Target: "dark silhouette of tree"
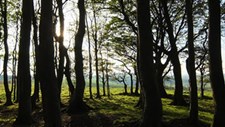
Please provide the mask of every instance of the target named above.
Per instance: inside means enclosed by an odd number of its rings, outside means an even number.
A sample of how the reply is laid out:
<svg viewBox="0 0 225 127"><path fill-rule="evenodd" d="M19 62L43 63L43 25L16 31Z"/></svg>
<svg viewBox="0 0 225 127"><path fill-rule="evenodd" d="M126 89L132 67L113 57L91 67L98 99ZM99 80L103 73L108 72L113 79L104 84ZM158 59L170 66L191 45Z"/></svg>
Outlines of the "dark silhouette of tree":
<svg viewBox="0 0 225 127"><path fill-rule="evenodd" d="M89 27L87 19L87 16L86 19L87 29L88 43L88 53L89 67L89 89L90 99L93 99L92 88L92 62L91 47L90 34Z"/></svg>
<svg viewBox="0 0 225 127"><path fill-rule="evenodd" d="M215 110L212 127L221 127L225 126L225 119L224 121L225 115L225 88L222 65L221 54L221 32L220 7L220 0L210 0L208 1L209 9L209 54L210 60L209 58L210 65L209 63L210 75L210 79L213 92L213 96L215 101Z"/></svg>
<svg viewBox="0 0 225 127"><path fill-rule="evenodd" d="M171 46L170 54L169 56L171 60L171 62L173 66L173 70L175 81L175 88L174 99L172 103L175 105L186 105L186 103L183 97L183 86L181 74L181 69L180 62L178 54L179 54L176 44L177 39L176 36L174 36L173 24L172 24L169 13L167 4L168 0L162 0L162 4L163 8L164 16L167 26L167 32L169 37L169 41ZM179 29L181 29L180 27Z"/></svg>
<svg viewBox="0 0 225 127"><path fill-rule="evenodd" d="M94 41L94 50L95 60L95 64L96 80L96 92L97 90L96 98L101 98L100 92L99 81L99 66L98 55L99 51L98 40L98 36L97 23L96 14L96 10L94 1L92 1L93 18L94 21L93 28L92 36Z"/></svg>
<svg viewBox="0 0 225 127"><path fill-rule="evenodd" d="M22 126L28 125L28 126L32 124L31 111L32 111L31 104L31 95L30 97L31 91L31 84L30 65L30 40L31 25L32 11L32 0L23 0L22 9L22 20L21 29L19 50L18 69L18 79L19 93L20 94L18 99L19 105L18 114L17 118L15 122L15 125L19 125Z"/></svg>
<svg viewBox="0 0 225 127"><path fill-rule="evenodd" d="M190 115L189 113L190 122L195 125L197 124L198 120L198 102L197 87L195 67L195 61L194 44L193 27L193 18L192 11L193 1L191 0L186 0L186 11L187 15L188 29L188 51L189 57L187 59L187 65L186 65L188 69L187 70L189 75L190 91Z"/></svg>
<svg viewBox="0 0 225 127"><path fill-rule="evenodd" d="M72 99L69 105L68 110L67 112L71 114L77 114L82 113L87 111L87 107L83 100L85 85L84 75L83 70L83 60L82 49L83 39L85 32L85 11L84 0L79 0L78 3L78 8L80 13L79 18L79 24L78 31L75 37L75 48L74 46L75 52L75 65L76 83L76 88L73 95Z"/></svg>
<svg viewBox="0 0 225 127"><path fill-rule="evenodd" d="M42 95L42 100L44 116L45 126L60 127L61 127L60 105L59 96L59 91L57 86L57 82L55 74L54 59L53 35L53 28L52 13L53 15L52 9L52 5L53 1L51 0L42 0L41 3L41 9L40 30L40 79Z"/></svg>
<svg viewBox="0 0 225 127"><path fill-rule="evenodd" d="M140 126L143 127L161 127L162 111L162 105L159 92L158 87L155 80L155 71L153 63L153 40L150 21L150 12L149 1L147 0L137 0L137 15L138 23L139 43L139 50L138 50L140 54L140 74L143 84L143 91L145 98L145 103L143 116L143 120Z"/></svg>
<svg viewBox="0 0 225 127"><path fill-rule="evenodd" d="M8 28L7 11L7 0L2 1L2 0L0 2L2 19L3 25L3 33L4 31L3 39L5 54L4 54L3 71L3 78L4 82L3 82L5 90L6 96L6 101L4 105L8 106L13 104L11 98L11 91L9 90L8 77L7 67L8 65L9 56L8 39Z"/></svg>
<svg viewBox="0 0 225 127"><path fill-rule="evenodd" d="M35 68L34 73L34 91L32 97L31 96L32 109L34 109L38 106L36 106L36 101L39 100L39 95L40 79L40 65L39 61L40 57L39 49L38 36L38 30L37 17L35 13L34 7L34 3L32 3L32 18L33 32L34 48L35 55L34 58L35 56L34 64Z"/></svg>
<svg viewBox="0 0 225 127"><path fill-rule="evenodd" d="M57 1L58 9L59 16L60 30L60 34L57 38L57 40L59 44L59 63L57 71L57 83L59 88L59 92L61 93L62 85L64 70L64 66L65 58L64 60L65 55L64 44L63 45L64 39L64 17L63 8L63 4L62 0L55 0ZM61 99L60 100L61 102Z"/></svg>

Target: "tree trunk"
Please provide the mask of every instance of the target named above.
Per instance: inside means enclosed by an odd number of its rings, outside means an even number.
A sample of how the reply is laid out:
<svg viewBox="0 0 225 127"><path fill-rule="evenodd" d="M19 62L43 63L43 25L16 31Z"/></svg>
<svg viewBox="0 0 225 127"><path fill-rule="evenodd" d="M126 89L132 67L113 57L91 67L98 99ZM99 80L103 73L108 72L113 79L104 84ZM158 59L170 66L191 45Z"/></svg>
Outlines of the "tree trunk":
<svg viewBox="0 0 225 127"><path fill-rule="evenodd" d="M151 29L150 18L150 12L149 1L147 0L137 0L137 10L139 39L139 45L140 47L138 51L139 51L140 59L140 75L143 82L143 90L145 98L145 103L143 116L143 120L140 126L143 127L161 127L162 113L162 105L159 92L158 87L155 80L155 71L153 65L153 42Z"/></svg>
<svg viewBox="0 0 225 127"><path fill-rule="evenodd" d="M61 127L60 102L59 99L59 90L57 86L57 80L55 75L54 56L53 36L53 32L52 9L52 5L53 1L51 0L42 0L41 3L41 9L40 30L40 79L42 95L42 99L44 116L45 126L60 127Z"/></svg>
<svg viewBox="0 0 225 127"><path fill-rule="evenodd" d="M200 68L200 82L201 96L202 100L204 97L204 74L202 68Z"/></svg>
<svg viewBox="0 0 225 127"><path fill-rule="evenodd" d="M72 99L68 109L68 113L73 114L78 114L83 113L87 111L87 108L83 100L85 85L85 83L83 71L83 62L82 49L83 39L85 32L85 11L84 0L79 0L78 2L78 6L80 14L79 19L79 26L78 31L75 37L75 48L74 46L75 52L75 64L76 82L76 88Z"/></svg>
<svg viewBox="0 0 225 127"><path fill-rule="evenodd" d="M130 86L131 84L130 89L130 93L133 94L133 76L131 72L129 73L130 77L130 84L131 82Z"/></svg>
<svg viewBox="0 0 225 127"><path fill-rule="evenodd" d="M106 83L105 78L105 72L104 63L103 56L101 51L103 50L100 48L101 64L102 78L102 82L103 92L103 96L106 96L106 92L105 88L106 84L104 83Z"/></svg>
<svg viewBox="0 0 225 127"><path fill-rule="evenodd" d="M62 84L63 80L64 68L64 64L65 60L64 59L65 55L65 51L64 47L65 48L63 44L64 38L64 21L63 6L62 0L56 0L57 2L58 7L59 11L58 10L59 15L60 25L60 33L59 37L56 38L58 38L59 48L59 63L57 73L57 83L59 88L60 96L61 94ZM61 98L60 101L61 103Z"/></svg>
<svg viewBox="0 0 225 127"><path fill-rule="evenodd" d="M175 79L175 88L174 99L172 103L172 104L177 105L187 105L183 97L183 86L181 72L180 62L176 45L176 40L173 34L173 26L170 19L167 4L167 0L162 0L162 4L164 11L165 20L167 24L168 28L168 34L171 47L171 50L169 56L171 60L171 62L173 66L173 72Z"/></svg>
<svg viewBox="0 0 225 127"><path fill-rule="evenodd" d="M212 127L224 127L225 125L225 119L224 121L225 115L225 87L223 73L221 55L221 27L220 22L221 24L220 15L220 0L210 0L208 1L209 7L209 53L210 61L209 59L210 79L213 92L213 96L215 101L215 110Z"/></svg>
<svg viewBox="0 0 225 127"><path fill-rule="evenodd" d="M189 53L188 62L188 71L190 83L190 108L189 117L190 121L193 125L197 125L198 121L198 102L197 85L196 80L195 63L195 58L194 47L193 30L193 22L192 7L193 3L192 0L186 0L186 11L187 15L188 29L188 55Z"/></svg>
<svg viewBox="0 0 225 127"><path fill-rule="evenodd" d="M37 33L38 34L37 18L34 11L34 4L32 1L32 14L33 12L32 16L33 30L33 31L34 49L35 47L35 69L34 78L35 82L34 83L35 87L34 88L34 92L31 99L32 107L32 109L35 109L36 105L36 102L39 98L39 94L40 78L40 66L39 61L40 63L39 59L40 55L39 50L38 37Z"/></svg>
<svg viewBox="0 0 225 127"><path fill-rule="evenodd" d="M86 16L87 31L88 41L88 51L89 65L89 89L90 99L93 99L92 90L92 61L91 48L90 35L88 23L87 18Z"/></svg>
<svg viewBox="0 0 225 127"><path fill-rule="evenodd" d="M7 69L9 56L8 41L7 43L8 37L8 30L7 26L8 28L7 23L8 23L7 18L7 0L4 0L2 11L3 21L4 41L4 45L5 53L4 58L3 69L3 73L4 85L6 96L6 103L4 105L8 106L13 104L11 98L11 91L9 89L8 80L8 76Z"/></svg>
<svg viewBox="0 0 225 127"><path fill-rule="evenodd" d="M67 81L70 93L72 96L74 93L74 86L71 79L71 73L70 68L71 64L69 56L66 50L66 61L65 74Z"/></svg>
<svg viewBox="0 0 225 127"><path fill-rule="evenodd" d="M18 68L18 86L20 87L19 91L20 97L18 101L19 103L18 114L17 118L15 122L15 125L23 126L28 125L28 126L32 124L31 111L32 111L31 104L31 95L30 97L31 91L31 84L30 65L30 37L31 27L32 7L32 1L30 0L23 0L22 11L22 17L21 32L20 37L21 35L19 49Z"/></svg>
<svg viewBox="0 0 225 127"><path fill-rule="evenodd" d="M94 28L94 32L93 37L94 41L94 45L95 59L95 65L96 71L95 69L96 73L96 84L97 94L96 98L101 98L100 94L99 81L99 76L98 61L98 47L97 32L97 27L96 14L95 10L93 10L94 18L94 26L95 24Z"/></svg>
<svg viewBox="0 0 225 127"><path fill-rule="evenodd" d="M127 85L125 81L125 76L122 80L122 81L124 85L124 94L127 95L128 94L127 89Z"/></svg>
<svg viewBox="0 0 225 127"><path fill-rule="evenodd" d="M106 81L107 93L108 99L110 96L110 90L109 81L109 77L108 64L108 59L106 62ZM107 57L108 57L108 56L107 55Z"/></svg>
<svg viewBox="0 0 225 127"><path fill-rule="evenodd" d="M138 95L139 94L138 90L139 92L139 81L138 72L136 71L138 71L136 66L135 65L134 69L136 80L135 87L136 85L135 90L135 95Z"/></svg>

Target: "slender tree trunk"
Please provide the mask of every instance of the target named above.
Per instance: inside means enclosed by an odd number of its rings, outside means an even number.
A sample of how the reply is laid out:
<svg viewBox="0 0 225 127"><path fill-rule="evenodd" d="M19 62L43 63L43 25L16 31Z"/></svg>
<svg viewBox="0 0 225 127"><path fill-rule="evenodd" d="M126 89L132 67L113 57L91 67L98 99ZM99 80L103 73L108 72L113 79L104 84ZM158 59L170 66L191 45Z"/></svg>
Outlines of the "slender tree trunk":
<svg viewBox="0 0 225 127"><path fill-rule="evenodd" d="M92 90L92 62L91 47L90 35L89 28L87 18L86 16L87 31L88 41L88 51L89 65L89 89L90 99L93 99Z"/></svg>
<svg viewBox="0 0 225 127"><path fill-rule="evenodd" d="M16 88L17 84L16 82L17 82L16 78L17 80L16 75L17 77L16 73L17 61L17 49L19 32L19 16L18 14L16 21L17 25L16 23L16 32L15 45L13 51L12 66L12 84L13 90L12 88L13 95L13 99L14 101L17 100L16 92L17 86Z"/></svg>
<svg viewBox="0 0 225 127"><path fill-rule="evenodd" d="M143 90L145 98L145 103L143 116L143 120L140 126L143 127L161 127L162 113L162 105L158 87L155 80L155 72L153 62L153 45L150 20L150 12L149 1L147 0L137 0L137 13L138 21L139 45L140 47L138 51L139 51L140 59L140 75L143 82Z"/></svg>
<svg viewBox="0 0 225 127"><path fill-rule="evenodd" d="M94 45L95 59L95 66L96 70L95 68L96 74L96 87L97 93L96 98L101 98L100 94L99 79L99 70L98 65L99 67L98 63L99 65L98 56L98 38L97 33L98 35L97 30L97 26L96 15L96 11L94 5L95 7L94 3L92 3L93 5L93 10L94 26L93 30L94 28L93 32L95 33L93 33Z"/></svg>
<svg viewBox="0 0 225 127"><path fill-rule="evenodd" d="M105 87L106 86L105 81L106 83L105 78L105 72L104 63L103 56L101 51L103 50L100 48L101 64L102 78L102 82L103 92L103 96L106 96L106 92Z"/></svg>
<svg viewBox="0 0 225 127"><path fill-rule="evenodd" d="M53 32L52 9L52 5L53 1L51 0L42 0L41 3L41 9L40 30L40 79L42 95L42 99L44 116L45 126L50 127L61 127L60 103L59 97L59 90L57 86L57 80L55 75L54 56L53 36Z"/></svg>
<svg viewBox="0 0 225 127"><path fill-rule="evenodd" d="M34 3L32 3L32 15L33 31L33 38L34 42L35 54L35 66L34 81L35 79L34 84L34 92L31 99L32 107L32 109L35 109L36 105L36 102L39 98L39 94L40 78L40 66L39 62L41 61L39 61L40 57L39 59L40 55L39 50L38 37L38 33L37 18L34 11Z"/></svg>
<svg viewBox="0 0 225 127"><path fill-rule="evenodd" d="M212 127L224 127L225 125L225 119L224 121L225 115L225 87L223 73L221 55L221 27L220 22L221 24L220 15L220 0L210 0L208 1L209 7L209 55L210 59L209 63L210 75L210 79L213 92L213 96L215 101L215 110Z"/></svg>
<svg viewBox="0 0 225 127"><path fill-rule="evenodd" d="M19 52L18 71L18 86L20 87L19 92L20 93L19 104L18 114L17 118L15 122L15 125L18 125L23 126L28 125L28 126L32 124L31 111L32 111L31 102L31 95L30 97L31 91L31 84L30 65L30 40L31 25L32 9L32 0L23 0L22 11L22 19L20 39Z"/></svg>
<svg viewBox="0 0 225 127"><path fill-rule="evenodd" d="M109 76L108 63L108 59L106 62L106 82L107 92L107 96L110 97L110 91L109 80ZM107 57L108 57L108 56L107 55Z"/></svg>
<svg viewBox="0 0 225 127"><path fill-rule="evenodd" d="M122 81L124 85L124 94L128 95L126 94L128 94L127 89L127 85L125 80L125 76L122 80Z"/></svg>
<svg viewBox="0 0 225 127"><path fill-rule="evenodd" d="M130 85L130 90L131 94L135 93L133 91L133 76L131 72L129 73L130 77L130 83L131 87Z"/></svg>
<svg viewBox="0 0 225 127"><path fill-rule="evenodd" d="M197 125L198 121L198 102L197 85L196 80L195 63L195 58L194 47L193 30L193 22L192 7L193 3L192 0L186 0L186 10L187 14L188 28L188 52L189 56L188 59L189 61L187 67L188 65L188 71L190 83L190 110L189 114L190 122L195 125Z"/></svg>
<svg viewBox="0 0 225 127"><path fill-rule="evenodd" d="M57 83L59 88L60 96L61 94L62 84L63 80L64 68L64 64L65 60L64 59L65 55L64 44L63 46L64 36L64 21L63 6L62 0L57 0L58 7L59 11L58 10L59 15L60 25L60 36L58 37L59 47L59 63L57 73ZM60 101L61 103L61 98Z"/></svg>
<svg viewBox="0 0 225 127"><path fill-rule="evenodd" d="M85 11L84 0L79 0L78 2L78 6L80 14L79 19L79 26L78 31L75 37L75 48L74 46L75 52L75 64L76 82L76 88L72 99L68 109L68 113L73 114L79 114L87 111L87 107L84 102L83 100L85 85L85 83L83 71L83 60L82 49L83 39L85 32Z"/></svg>
<svg viewBox="0 0 225 127"><path fill-rule="evenodd" d="M4 40L4 45L5 53L4 58L3 69L3 73L4 85L6 96L6 103L4 105L8 106L13 104L11 98L11 93L9 89L8 78L7 68L8 64L9 54L8 44L7 39L8 41L8 27L7 22L8 24L7 17L7 0L4 0L3 6L2 9L3 22Z"/></svg>
<svg viewBox="0 0 225 127"><path fill-rule="evenodd" d="M68 53L66 53L66 61L65 74L68 84L70 93L72 96L74 93L74 86L71 79L71 73L70 68L71 64L70 59Z"/></svg>
<svg viewBox="0 0 225 127"><path fill-rule="evenodd" d="M136 80L135 87L136 85L135 90L135 95L138 95L139 94L138 90L139 92L139 79L137 69L136 65L134 68L134 69Z"/></svg>
<svg viewBox="0 0 225 127"><path fill-rule="evenodd" d="M204 74L202 69L200 67L200 84L201 94L201 98L204 98Z"/></svg>

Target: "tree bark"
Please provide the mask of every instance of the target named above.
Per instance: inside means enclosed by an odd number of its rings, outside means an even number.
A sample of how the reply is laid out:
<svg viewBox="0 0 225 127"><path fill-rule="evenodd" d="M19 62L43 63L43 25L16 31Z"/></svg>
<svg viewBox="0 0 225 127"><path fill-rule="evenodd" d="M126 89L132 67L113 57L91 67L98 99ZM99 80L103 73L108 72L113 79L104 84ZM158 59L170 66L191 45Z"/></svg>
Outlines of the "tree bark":
<svg viewBox="0 0 225 127"><path fill-rule="evenodd" d="M210 76L211 86L213 91L213 95L215 102L215 110L212 127L224 127L225 125L225 119L224 121L225 115L225 91L225 87L223 73L221 55L221 31L220 8L220 0L210 0L208 1L209 7L209 55L210 59L209 62Z"/></svg>
<svg viewBox="0 0 225 127"><path fill-rule="evenodd" d="M90 34L88 23L87 18L86 16L87 31L88 41L88 51L89 65L89 89L90 99L93 99L92 90L92 60L91 49Z"/></svg>
<svg viewBox="0 0 225 127"><path fill-rule="evenodd" d="M75 48L74 46L75 52L75 64L76 82L76 88L72 99L68 109L68 113L73 114L78 114L83 113L87 111L87 107L83 100L85 85L85 83L83 71L83 60L82 49L83 39L85 32L85 11L84 0L79 0L78 2L78 6L80 14L79 19L79 26L78 31L75 37Z"/></svg>
<svg viewBox="0 0 225 127"><path fill-rule="evenodd" d="M151 30L150 19L150 12L149 1L147 0L137 0L137 13L138 21L139 45L140 47L138 51L139 51L140 59L140 75L143 82L143 90L145 98L145 103L143 116L143 120L140 126L143 127L161 127L162 113L162 105L158 87L155 80L155 72L153 62L153 39Z"/></svg>
<svg viewBox="0 0 225 127"><path fill-rule="evenodd" d="M35 80L34 83L34 92L31 99L32 107L32 109L35 109L36 107L36 102L39 98L39 94L40 80L40 66L39 61L40 63L39 59L40 55L39 50L38 37L37 33L38 34L37 18L34 11L34 4L32 1L32 15L33 31L33 38L34 42L35 54L35 65L34 80Z"/></svg>
<svg viewBox="0 0 225 127"><path fill-rule="evenodd" d="M62 0L57 0L58 10L59 8L58 14L59 12L60 29L60 33L59 37L56 38L58 38L59 46L59 63L57 73L57 83L59 88L60 96L61 94L62 85L63 79L64 70L64 66L65 58L64 60L65 55L64 44L63 46L64 36L64 21L63 6ZM61 103L61 98L60 101Z"/></svg>
<svg viewBox="0 0 225 127"><path fill-rule="evenodd" d="M11 105L13 104L11 98L11 91L9 89L8 80L8 76L7 69L9 56L8 41L7 43L8 37L8 28L7 21L8 23L7 18L7 0L4 0L4 3L0 3L3 4L2 9L2 13L1 11L3 18L2 16L3 20L3 26L4 38L3 36L4 40L4 46L5 52L3 66L3 73L4 85L6 97L6 101L4 105L7 106Z"/></svg>
<svg viewBox="0 0 225 127"><path fill-rule="evenodd" d="M41 9L40 30L40 79L42 95L42 99L44 116L45 126L57 127L61 127L60 103L59 98L59 90L57 86L57 80L55 75L54 56L53 35L53 25L52 16L53 12L52 11L52 5L53 1L51 0L42 0L41 3Z"/></svg>
<svg viewBox="0 0 225 127"><path fill-rule="evenodd" d="M168 28L167 32L168 32L169 39L171 47L171 50L169 56L171 60L171 62L173 66L173 72L175 79L175 88L174 99L172 103L172 104L177 105L187 105L183 97L183 86L181 72L180 62L179 58L176 44L176 40L173 34L173 27L171 22L170 19L169 12L168 14L167 0L162 0L162 4L164 12L165 20L167 24Z"/></svg>
<svg viewBox="0 0 225 127"><path fill-rule="evenodd" d="M22 20L21 29L19 50L18 67L18 85L20 89L19 90L20 97L18 101L19 103L18 115L16 120L14 124L17 125L22 126L28 125L28 126L32 124L31 111L32 111L31 104L31 95L30 97L31 91L31 84L30 65L30 37L31 27L32 7L32 1L30 0L23 0L22 11Z"/></svg>
<svg viewBox="0 0 225 127"><path fill-rule="evenodd" d="M98 58L98 45L97 32L97 28L96 13L94 8L93 6L94 21L94 34L93 32L94 45L95 59L95 65L96 71L95 69L96 73L96 85L97 93L96 98L101 98L100 94L99 81L99 70L98 65L99 67L98 63L99 65Z"/></svg>
<svg viewBox="0 0 225 127"><path fill-rule="evenodd" d="M188 55L189 53L188 62L189 60L187 67L188 65L188 70L187 70L189 75L190 91L190 106L189 117L191 124L196 125L197 125L198 121L198 101L197 84L196 79L195 64L195 60L194 45L193 28L193 19L192 8L193 4L192 0L186 0L186 11L187 15L188 29Z"/></svg>

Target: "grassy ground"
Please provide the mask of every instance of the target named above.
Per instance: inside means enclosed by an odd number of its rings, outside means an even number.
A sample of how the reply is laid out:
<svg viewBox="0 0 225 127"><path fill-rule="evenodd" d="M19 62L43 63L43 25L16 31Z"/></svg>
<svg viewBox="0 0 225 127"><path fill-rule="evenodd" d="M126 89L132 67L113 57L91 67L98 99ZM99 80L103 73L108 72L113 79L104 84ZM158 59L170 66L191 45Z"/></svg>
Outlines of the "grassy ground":
<svg viewBox="0 0 225 127"><path fill-rule="evenodd" d="M82 118L82 121L74 121L77 122L83 122L81 125L83 124L95 127L130 127L137 126L141 117L141 109L134 107L139 99L138 96L123 95L123 88L112 88L111 90L112 96L109 98L106 96L99 99L89 99L89 95L86 89L85 96L85 100L87 104L93 108L89 113L83 116L78 116ZM163 121L167 127L192 127L186 122L186 118L188 118L188 113L189 107L177 106L170 105L173 99L162 99L163 105ZM4 92L2 86L0 86L0 127L10 127L15 120L17 112L18 105L16 104L6 107L4 105ZM212 122L213 112L213 102L210 91L206 92L207 99L199 99L199 118L202 123L204 123L204 127L207 127ZM42 109L38 108L33 113L33 117L36 122L34 125L36 127L43 126ZM65 113L65 108L62 108L62 118L64 126L68 126L72 118ZM62 100L65 105L68 105L68 101L69 97L68 88L64 86L62 94ZM168 90L169 95L173 93L172 90ZM185 92L186 96L189 94ZM41 107L41 105L39 102L39 107ZM73 118L77 116L73 116L72 120ZM185 98L188 99L188 97Z"/></svg>

